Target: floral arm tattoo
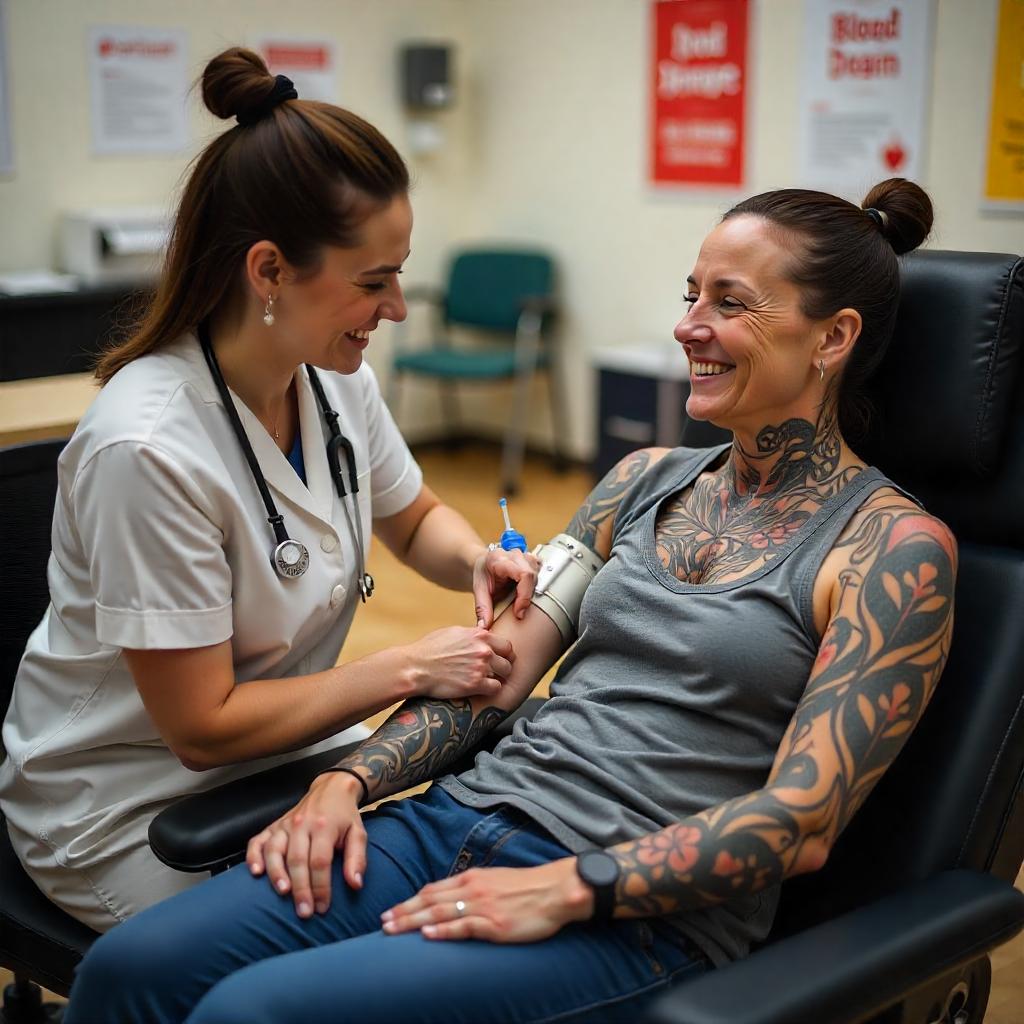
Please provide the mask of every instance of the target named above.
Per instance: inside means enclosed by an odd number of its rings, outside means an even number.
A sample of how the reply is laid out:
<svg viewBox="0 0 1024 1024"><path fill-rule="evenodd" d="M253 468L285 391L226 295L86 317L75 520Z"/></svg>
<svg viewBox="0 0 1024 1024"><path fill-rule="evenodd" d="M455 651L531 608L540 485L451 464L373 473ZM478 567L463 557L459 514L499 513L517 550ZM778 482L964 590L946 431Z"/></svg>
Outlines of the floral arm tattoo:
<svg viewBox="0 0 1024 1024"><path fill-rule="evenodd" d="M356 750L341 760L336 767L357 770L366 783L369 801L374 801L436 777L462 754L477 745L483 737L507 717L510 712L495 706L482 707L476 714L471 699L448 700L432 698L419 698L405 702Z"/></svg>
<svg viewBox="0 0 1024 1024"><path fill-rule="evenodd" d="M847 548L848 566L840 575L835 611L822 641L806 690L782 740L770 777L762 789L721 804L664 829L611 849L621 868L616 894L618 916L651 916L705 906L755 892L790 876L820 868L832 844L904 745L927 705L947 658L952 627L956 554L954 538L940 522L921 512L883 500L872 502L860 522L836 546Z"/></svg>
<svg viewBox="0 0 1024 1024"><path fill-rule="evenodd" d="M469 699L449 700L433 698L417 698L405 702L358 749L341 760L336 767L356 770L366 783L370 802L377 800L438 776L463 754L473 749L483 737L509 715L510 711ZM639 451L625 458L595 487L565 531L592 547L601 524L614 514L624 492L652 461L649 451Z"/></svg>

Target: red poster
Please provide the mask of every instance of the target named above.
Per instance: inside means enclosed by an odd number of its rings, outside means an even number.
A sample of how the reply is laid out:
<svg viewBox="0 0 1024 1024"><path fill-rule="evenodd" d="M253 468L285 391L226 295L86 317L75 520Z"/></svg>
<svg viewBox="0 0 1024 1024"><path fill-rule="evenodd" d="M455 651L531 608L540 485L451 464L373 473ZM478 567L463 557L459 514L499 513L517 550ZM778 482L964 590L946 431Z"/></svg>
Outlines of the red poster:
<svg viewBox="0 0 1024 1024"><path fill-rule="evenodd" d="M651 173L653 183L737 187L743 184L748 25L748 0L653 0L653 32L651 150Z"/></svg>

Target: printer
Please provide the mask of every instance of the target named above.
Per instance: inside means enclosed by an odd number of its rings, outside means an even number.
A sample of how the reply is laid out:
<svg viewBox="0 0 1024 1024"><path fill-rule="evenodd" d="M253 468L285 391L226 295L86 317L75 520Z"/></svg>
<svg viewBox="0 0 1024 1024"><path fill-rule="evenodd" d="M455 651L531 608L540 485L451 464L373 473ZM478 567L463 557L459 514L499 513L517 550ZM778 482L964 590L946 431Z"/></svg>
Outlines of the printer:
<svg viewBox="0 0 1024 1024"><path fill-rule="evenodd" d="M97 208L63 213L60 225L60 269L77 277L82 285L125 284L146 284L154 281L159 271L168 240L170 224L166 210L154 207L125 207L121 208Z"/></svg>

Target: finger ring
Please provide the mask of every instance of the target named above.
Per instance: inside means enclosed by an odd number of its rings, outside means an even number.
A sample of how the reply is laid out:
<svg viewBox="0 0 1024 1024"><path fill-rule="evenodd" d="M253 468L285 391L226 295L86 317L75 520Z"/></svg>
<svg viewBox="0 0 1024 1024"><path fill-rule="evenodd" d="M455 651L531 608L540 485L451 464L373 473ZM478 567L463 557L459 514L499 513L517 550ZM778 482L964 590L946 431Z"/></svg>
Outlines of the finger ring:
<svg viewBox="0 0 1024 1024"><path fill-rule="evenodd" d="M455 904L455 909L457 914L460 918L464 916L466 911L466 904L463 900L458 900Z"/></svg>
<svg viewBox="0 0 1024 1024"><path fill-rule="evenodd" d="M492 542L488 544L487 549L489 551L494 551L499 549L499 544Z"/></svg>

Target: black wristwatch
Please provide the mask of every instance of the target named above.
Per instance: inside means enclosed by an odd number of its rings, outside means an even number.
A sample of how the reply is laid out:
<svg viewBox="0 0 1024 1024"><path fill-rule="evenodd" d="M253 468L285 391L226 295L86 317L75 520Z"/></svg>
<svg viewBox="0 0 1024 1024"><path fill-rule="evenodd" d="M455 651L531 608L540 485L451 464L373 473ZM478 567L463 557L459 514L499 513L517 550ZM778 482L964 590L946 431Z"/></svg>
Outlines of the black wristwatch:
<svg viewBox="0 0 1024 1024"><path fill-rule="evenodd" d="M593 888L594 896L593 920L608 920L612 918L615 905L615 887L620 875L620 868L618 862L612 855L601 849L594 849L579 854L576 859L576 870L581 879Z"/></svg>

